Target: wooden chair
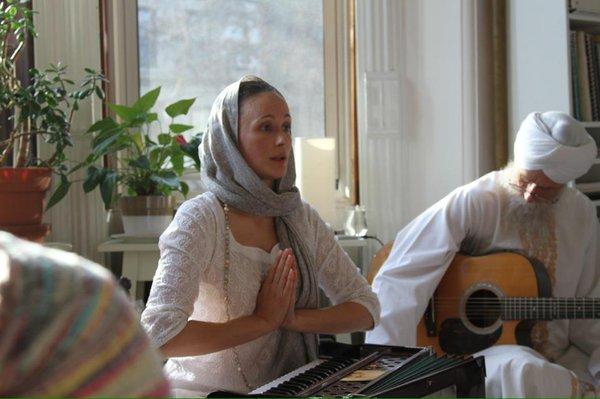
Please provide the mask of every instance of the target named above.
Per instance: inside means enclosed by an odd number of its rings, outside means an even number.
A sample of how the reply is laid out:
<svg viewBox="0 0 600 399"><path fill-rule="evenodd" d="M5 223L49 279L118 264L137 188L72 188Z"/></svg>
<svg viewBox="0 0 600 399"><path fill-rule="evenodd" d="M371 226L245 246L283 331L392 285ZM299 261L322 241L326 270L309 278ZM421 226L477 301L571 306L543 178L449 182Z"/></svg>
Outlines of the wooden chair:
<svg viewBox="0 0 600 399"><path fill-rule="evenodd" d="M372 284L374 278L381 267L388 257L390 253L393 246L394 241L390 241L385 245L376 253L371 262L369 268L367 276L367 280L369 284Z"/></svg>

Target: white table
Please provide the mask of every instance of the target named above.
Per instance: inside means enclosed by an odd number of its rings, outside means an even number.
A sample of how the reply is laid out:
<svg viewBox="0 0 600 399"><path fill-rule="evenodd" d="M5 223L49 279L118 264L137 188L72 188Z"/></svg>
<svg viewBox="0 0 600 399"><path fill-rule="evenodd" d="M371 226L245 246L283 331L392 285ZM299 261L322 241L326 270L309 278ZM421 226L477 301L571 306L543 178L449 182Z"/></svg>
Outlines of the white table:
<svg viewBox="0 0 600 399"><path fill-rule="evenodd" d="M106 253L115 252L123 252L122 271L122 276L128 278L131 282L130 294L133 299L138 299L137 292L138 284L147 281L152 281L156 270L160 254L159 252L157 239L153 240L132 242L124 239L112 239L101 243L98 247L98 251Z"/></svg>
<svg viewBox="0 0 600 399"><path fill-rule="evenodd" d="M130 280L132 285L130 290L130 294L133 299L143 299L143 288L138 290L138 284L147 281L152 281L157 267L160 254L159 252L157 239L143 239L129 240L120 238L118 239L111 239L102 243L98 247L98 251L103 253L118 252L123 252L122 271L122 276ZM354 259L364 276L368 273L368 268L371 255L370 250L370 240L356 237L341 236L337 238L341 246L346 250L356 248L359 254L359 259Z"/></svg>

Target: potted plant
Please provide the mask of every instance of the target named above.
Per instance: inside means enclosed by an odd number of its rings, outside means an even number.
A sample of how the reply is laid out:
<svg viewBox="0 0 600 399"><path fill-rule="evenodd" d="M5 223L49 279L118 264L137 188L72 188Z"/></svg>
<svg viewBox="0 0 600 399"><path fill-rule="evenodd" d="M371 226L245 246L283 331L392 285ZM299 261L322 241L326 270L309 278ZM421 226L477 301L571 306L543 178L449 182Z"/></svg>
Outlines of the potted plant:
<svg viewBox="0 0 600 399"><path fill-rule="evenodd" d="M48 202L48 209L67 194L69 187L67 176L70 166L64 150L73 145L70 132L72 120L79 107L81 101L95 94L101 99L105 96L99 84L105 79L101 74L90 69L86 69L87 74L81 84L76 86L74 82L65 77L66 67L59 65L52 65L43 71L33 68L28 69L30 84L24 85L17 77L17 65L28 35L36 36L32 18L33 12L19 0L5 0L0 7L0 112L9 118L5 129L9 136L0 142L0 229L40 242L49 230L49 226L41 223L44 207L43 203L46 192L50 186L52 174L59 176L60 183ZM48 158L40 159L33 154L33 143L39 138L52 145L54 150Z"/></svg>
<svg viewBox="0 0 600 399"><path fill-rule="evenodd" d="M166 107L165 112L172 118L167 130L154 135L150 132L153 125L161 128L157 114L152 110L160 93L160 86L145 94L131 106L109 104L109 108L118 116L118 121L109 116L97 122L89 128L88 133L93 134L92 151L86 160L75 168L84 167L88 169L83 185L84 191L89 192L99 187L104 204L108 208L116 203L121 209L125 234L129 236L158 236L168 225L172 217L175 203L171 193L179 191L185 196L190 187L181 179L186 166L184 160L188 158L192 159L195 167L199 169L200 165L197 149L201 139L201 134L196 134L188 142L182 134L194 128L192 125L174 123L174 118L187 114L195 99L186 99L178 101ZM94 164L102 157L109 154L116 155L116 165L112 167L99 167Z"/></svg>

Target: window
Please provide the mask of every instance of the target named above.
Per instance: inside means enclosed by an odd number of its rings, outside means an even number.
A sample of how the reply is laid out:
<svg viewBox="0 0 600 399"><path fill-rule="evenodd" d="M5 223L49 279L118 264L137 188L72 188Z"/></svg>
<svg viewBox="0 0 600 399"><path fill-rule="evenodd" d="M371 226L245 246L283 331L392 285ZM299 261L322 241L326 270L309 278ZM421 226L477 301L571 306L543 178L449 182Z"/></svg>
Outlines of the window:
<svg viewBox="0 0 600 399"><path fill-rule="evenodd" d="M180 0L165 2L150 0L138 0L138 32L140 93L162 86L159 109L179 99L197 97L188 122L203 130L213 101L226 84L233 82L245 74L255 74L277 87L287 99L293 119L293 132L295 137L314 137L325 136L324 119L323 0L245 0ZM163 126L168 125L168 117L165 113Z"/></svg>
<svg viewBox="0 0 600 399"><path fill-rule="evenodd" d="M175 0L164 2L148 0L104 1L106 18L105 27L108 77L111 82L108 93L109 101L131 104L143 93L159 85L163 88L159 100L162 107L181 98L197 98L188 119L178 122L192 124L199 130L204 130L212 103L222 87L248 73L256 74L276 86L287 99L293 118L293 134L297 137L336 137L338 153L337 173L340 191L354 204L357 200L357 151L355 117L354 51L353 46L354 0ZM164 127L168 116L162 115Z"/></svg>

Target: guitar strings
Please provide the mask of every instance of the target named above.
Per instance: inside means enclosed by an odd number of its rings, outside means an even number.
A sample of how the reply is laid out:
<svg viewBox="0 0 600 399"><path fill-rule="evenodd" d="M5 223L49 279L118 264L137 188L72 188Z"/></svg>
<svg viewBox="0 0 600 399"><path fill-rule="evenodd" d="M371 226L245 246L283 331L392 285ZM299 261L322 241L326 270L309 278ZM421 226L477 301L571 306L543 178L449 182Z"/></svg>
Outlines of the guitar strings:
<svg viewBox="0 0 600 399"><path fill-rule="evenodd" d="M469 317L476 318L483 318L491 316L501 316L505 315L514 316L523 315L527 317L544 319L546 315L558 318L566 313L570 313L573 317L564 317L574 319L579 318L595 318L600 317L600 306L596 310L596 304L600 305L600 298L592 298L582 297L573 299L548 297L550 298L538 297L513 297L509 298L471 298L467 300L466 308L466 312ZM461 297L437 297L433 299L437 311L453 310L461 305L465 308ZM532 316L535 313L537 317Z"/></svg>
<svg viewBox="0 0 600 399"><path fill-rule="evenodd" d="M517 300L510 300L512 301L489 299L490 300L482 299L469 299L466 303L459 298L450 298L446 299L435 299L434 302L436 306L454 306L465 303L469 307L474 306L488 306L511 307L545 308L568 309L595 309L597 304L584 302L576 303L559 303L552 301L539 301ZM600 303L598 309L600 312Z"/></svg>

